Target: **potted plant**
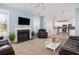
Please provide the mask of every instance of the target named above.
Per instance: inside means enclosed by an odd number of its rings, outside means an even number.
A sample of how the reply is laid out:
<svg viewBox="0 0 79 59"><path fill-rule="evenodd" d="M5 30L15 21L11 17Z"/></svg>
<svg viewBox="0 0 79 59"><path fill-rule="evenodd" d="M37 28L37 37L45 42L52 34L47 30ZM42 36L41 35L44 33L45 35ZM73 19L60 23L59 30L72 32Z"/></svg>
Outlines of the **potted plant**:
<svg viewBox="0 0 79 59"><path fill-rule="evenodd" d="M32 38L34 38L35 34L35 32L33 30L32 32L31 35L32 33Z"/></svg>
<svg viewBox="0 0 79 59"><path fill-rule="evenodd" d="M14 42L15 38L16 37L14 33L9 33L9 38L12 44Z"/></svg>

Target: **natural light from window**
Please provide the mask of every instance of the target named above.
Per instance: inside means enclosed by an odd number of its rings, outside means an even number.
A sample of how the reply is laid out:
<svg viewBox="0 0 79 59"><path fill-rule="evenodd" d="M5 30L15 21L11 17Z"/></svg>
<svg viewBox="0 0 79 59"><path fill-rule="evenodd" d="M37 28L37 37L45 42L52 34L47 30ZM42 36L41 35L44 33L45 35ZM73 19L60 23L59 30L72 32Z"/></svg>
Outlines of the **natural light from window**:
<svg viewBox="0 0 79 59"><path fill-rule="evenodd" d="M7 33L7 14L5 13L0 13L0 35L6 35ZM0 12L1 12L1 11L0 10Z"/></svg>

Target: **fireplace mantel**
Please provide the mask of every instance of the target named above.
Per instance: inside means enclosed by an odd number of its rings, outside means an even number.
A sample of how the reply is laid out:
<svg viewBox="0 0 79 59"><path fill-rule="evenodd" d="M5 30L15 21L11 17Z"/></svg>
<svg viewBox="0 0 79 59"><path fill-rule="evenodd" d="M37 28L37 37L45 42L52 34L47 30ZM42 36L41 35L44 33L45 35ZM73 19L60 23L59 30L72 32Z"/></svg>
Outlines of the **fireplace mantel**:
<svg viewBox="0 0 79 59"><path fill-rule="evenodd" d="M30 30L30 40L31 38L31 26L29 25L18 25L15 27L15 31L16 37L15 42L19 42L17 40L17 31L20 30Z"/></svg>
<svg viewBox="0 0 79 59"><path fill-rule="evenodd" d="M17 24L16 29L20 29L18 28L22 29L20 28L26 29L30 29L32 27L29 25L18 25Z"/></svg>

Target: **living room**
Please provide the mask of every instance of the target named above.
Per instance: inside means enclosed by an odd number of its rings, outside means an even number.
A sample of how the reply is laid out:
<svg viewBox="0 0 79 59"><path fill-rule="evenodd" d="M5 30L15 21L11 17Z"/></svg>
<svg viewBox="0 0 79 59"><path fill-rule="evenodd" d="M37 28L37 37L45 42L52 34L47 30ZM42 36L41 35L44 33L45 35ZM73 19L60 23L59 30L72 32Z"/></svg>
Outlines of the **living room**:
<svg viewBox="0 0 79 59"><path fill-rule="evenodd" d="M79 15L79 4L77 3L49 3L51 4L47 3L0 3L0 20L1 18L0 23L0 36L1 36L0 38L2 43L1 44L1 49L0 54L2 55L7 54L11 55L9 54L20 55L62 55L60 54L65 55L72 55L77 54L78 56L79 52L76 50L78 50L76 46L74 47L76 48L72 49L73 46L71 45L77 45L79 43L75 41L78 40L76 41L78 41L79 36L78 38L79 32L78 34L79 30L78 32L79 26L78 28L79 21L78 23ZM73 42L74 44L70 44ZM78 43L76 44L74 42ZM72 39L74 40L69 40Z"/></svg>

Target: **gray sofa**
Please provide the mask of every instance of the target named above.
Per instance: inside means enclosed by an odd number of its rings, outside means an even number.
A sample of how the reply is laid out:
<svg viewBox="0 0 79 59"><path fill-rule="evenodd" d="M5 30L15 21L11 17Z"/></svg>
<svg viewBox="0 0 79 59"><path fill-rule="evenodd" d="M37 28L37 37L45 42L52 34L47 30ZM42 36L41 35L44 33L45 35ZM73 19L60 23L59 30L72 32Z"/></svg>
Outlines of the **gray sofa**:
<svg viewBox="0 0 79 59"><path fill-rule="evenodd" d="M15 53L11 45L8 41L9 40L0 40L0 55L15 55Z"/></svg>
<svg viewBox="0 0 79 59"><path fill-rule="evenodd" d="M61 47L59 53L59 55L79 55L79 36L70 36L68 40L64 45L64 46Z"/></svg>

